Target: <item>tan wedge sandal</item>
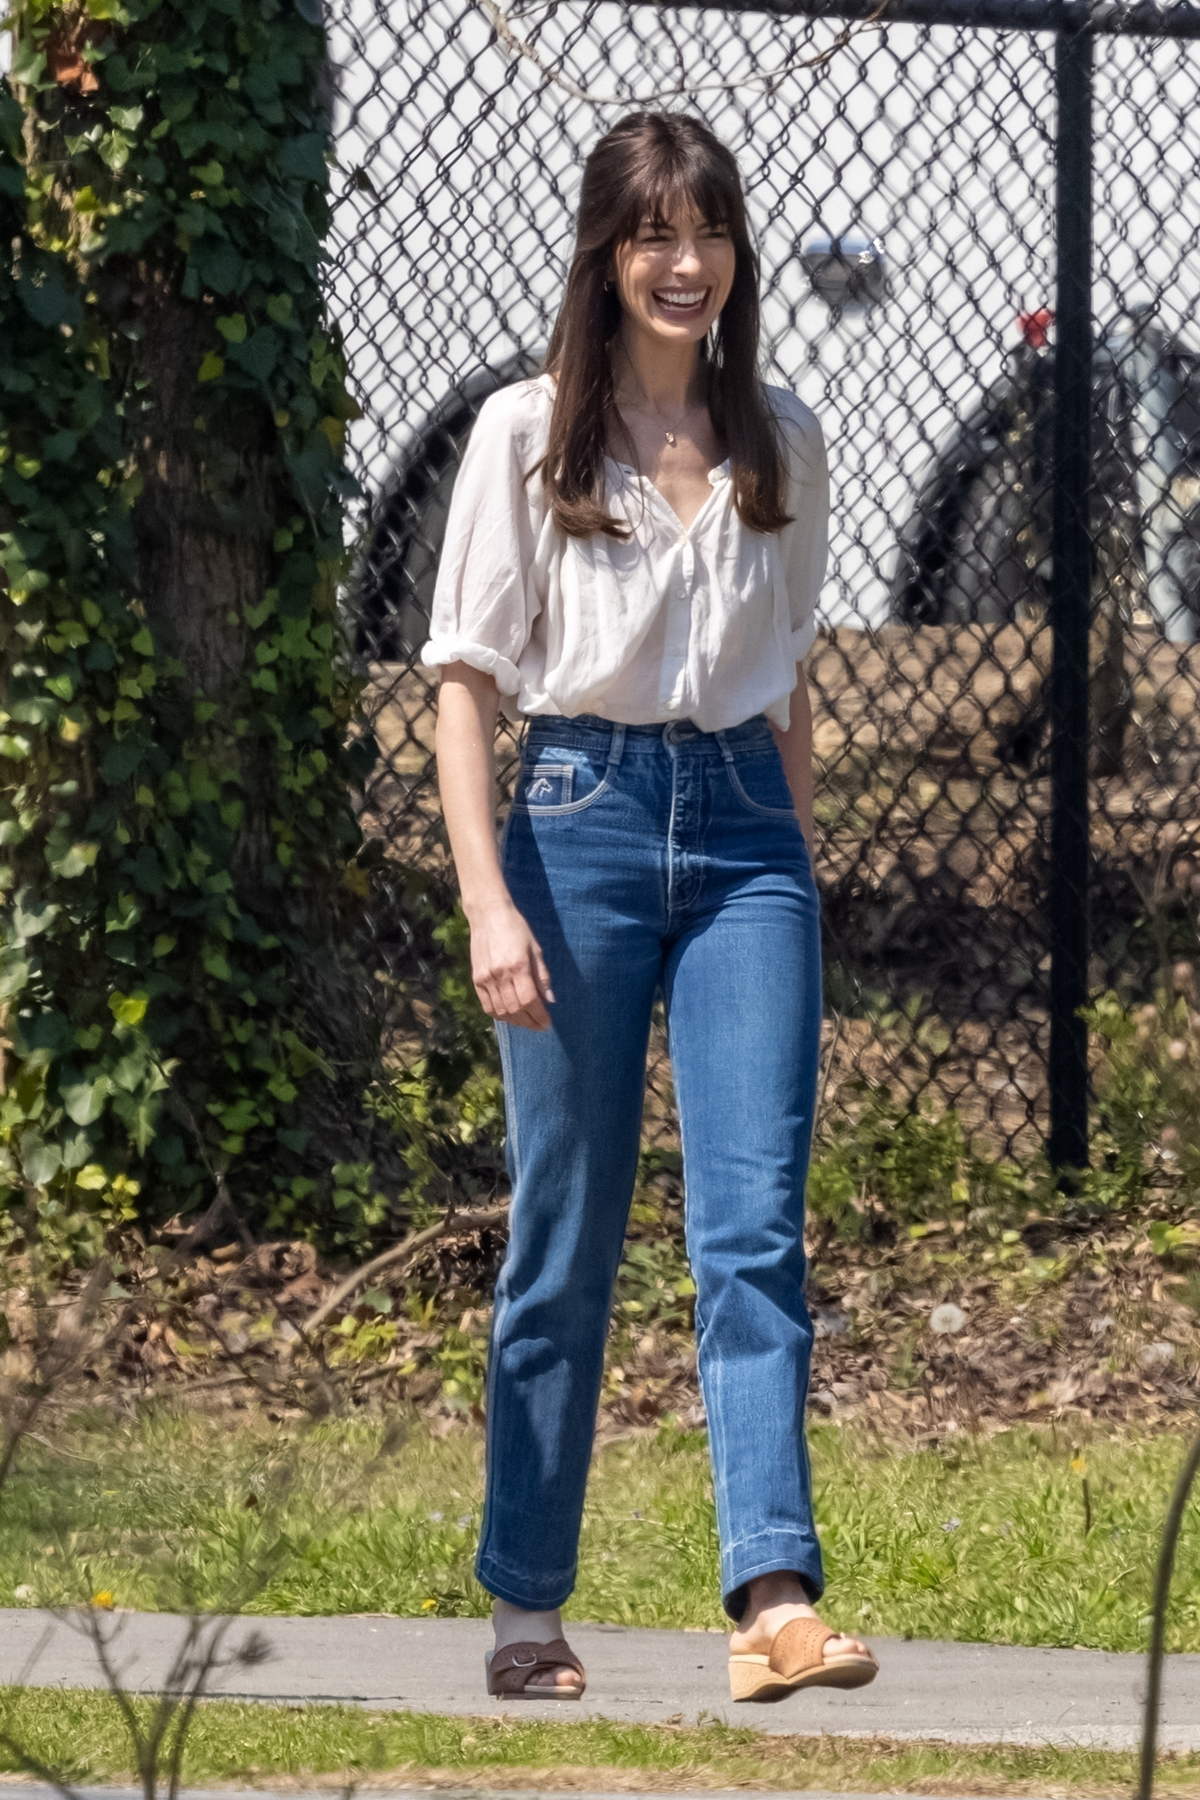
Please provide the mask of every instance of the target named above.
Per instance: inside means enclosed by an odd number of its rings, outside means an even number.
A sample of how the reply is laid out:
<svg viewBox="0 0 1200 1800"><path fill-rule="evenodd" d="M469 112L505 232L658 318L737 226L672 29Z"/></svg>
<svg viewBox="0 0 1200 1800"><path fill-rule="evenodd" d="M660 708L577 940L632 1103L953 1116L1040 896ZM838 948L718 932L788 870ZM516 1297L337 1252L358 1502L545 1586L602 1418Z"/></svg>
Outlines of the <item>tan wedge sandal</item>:
<svg viewBox="0 0 1200 1800"><path fill-rule="evenodd" d="M580 1699L586 1686L586 1675L583 1665L562 1636L546 1642L520 1641L484 1653L488 1694L509 1698L546 1699ZM531 1683L530 1679L536 1670L563 1665L573 1668L579 1675L579 1683Z"/></svg>
<svg viewBox="0 0 1200 1800"><path fill-rule="evenodd" d="M840 1635L814 1616L802 1615L786 1621L775 1633L768 1651L731 1653L728 1660L732 1700L775 1700L796 1689L820 1685L850 1688L872 1682L879 1670L874 1655L848 1654L825 1660L822 1653L826 1641Z"/></svg>

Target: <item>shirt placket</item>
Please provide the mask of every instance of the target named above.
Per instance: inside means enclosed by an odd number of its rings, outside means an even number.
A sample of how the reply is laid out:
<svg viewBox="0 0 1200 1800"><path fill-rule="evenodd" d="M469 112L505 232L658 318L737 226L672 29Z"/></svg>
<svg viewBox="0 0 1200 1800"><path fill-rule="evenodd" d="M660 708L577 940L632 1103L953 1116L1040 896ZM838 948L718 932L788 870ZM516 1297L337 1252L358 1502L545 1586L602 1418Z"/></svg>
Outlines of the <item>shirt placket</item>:
<svg viewBox="0 0 1200 1800"><path fill-rule="evenodd" d="M694 546L686 533L678 533L676 541L675 554L671 560L666 600L666 618L659 692L659 706L672 707L681 702L685 686L691 618L691 596L694 583Z"/></svg>

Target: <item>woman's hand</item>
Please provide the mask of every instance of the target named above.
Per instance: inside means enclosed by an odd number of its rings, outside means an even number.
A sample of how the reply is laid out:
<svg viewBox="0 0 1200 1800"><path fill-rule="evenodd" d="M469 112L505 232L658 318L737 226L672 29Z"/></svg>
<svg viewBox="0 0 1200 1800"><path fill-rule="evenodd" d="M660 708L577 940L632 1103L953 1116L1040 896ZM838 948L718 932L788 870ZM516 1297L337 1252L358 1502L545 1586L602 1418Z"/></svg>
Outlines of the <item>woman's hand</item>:
<svg viewBox="0 0 1200 1800"><path fill-rule="evenodd" d="M469 916L471 974L482 1008L494 1018L510 1024L545 1030L551 1023L545 1001L554 1002L549 973L539 945L521 912L510 902L499 902Z"/></svg>

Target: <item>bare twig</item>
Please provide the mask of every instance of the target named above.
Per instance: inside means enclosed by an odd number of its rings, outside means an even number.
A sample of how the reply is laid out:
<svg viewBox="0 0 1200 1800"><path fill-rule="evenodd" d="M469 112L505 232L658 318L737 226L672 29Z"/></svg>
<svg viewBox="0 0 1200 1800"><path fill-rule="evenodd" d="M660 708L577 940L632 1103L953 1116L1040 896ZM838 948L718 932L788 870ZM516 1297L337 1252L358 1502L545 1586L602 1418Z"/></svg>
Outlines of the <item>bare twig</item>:
<svg viewBox="0 0 1200 1800"><path fill-rule="evenodd" d="M348 1275L309 1315L305 1323L305 1330L311 1334L357 1289L378 1273L403 1261L430 1242L445 1234L451 1226L485 1226L503 1223L508 1217L508 1203L485 1210L471 1210L458 1215L452 1210L442 1219L420 1231L410 1234L398 1244L391 1247Z"/></svg>

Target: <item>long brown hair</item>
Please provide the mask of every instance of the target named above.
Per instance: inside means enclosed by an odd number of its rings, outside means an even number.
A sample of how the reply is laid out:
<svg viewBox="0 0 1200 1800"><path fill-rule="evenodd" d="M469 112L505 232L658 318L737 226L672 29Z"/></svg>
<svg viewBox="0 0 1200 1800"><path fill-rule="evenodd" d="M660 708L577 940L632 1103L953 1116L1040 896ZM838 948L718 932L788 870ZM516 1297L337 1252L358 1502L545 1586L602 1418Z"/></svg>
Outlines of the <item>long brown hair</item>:
<svg viewBox="0 0 1200 1800"><path fill-rule="evenodd" d="M554 377L555 390L546 455L539 464L552 514L566 534L580 537L599 529L619 539L630 535L624 522L613 518L596 495L605 447L605 417L614 402L610 342L621 323L622 309L616 285L605 287L612 252L634 237L642 220L667 218L678 204L691 204L709 224L724 224L737 251L732 286L715 326L698 347L708 375L708 404L714 428L727 447L735 504L745 525L762 532L775 531L787 523L785 450L758 372L760 329L758 253L749 233L739 171L732 153L695 113L638 111L623 116L593 147L584 165L574 247L563 296L541 369Z"/></svg>

